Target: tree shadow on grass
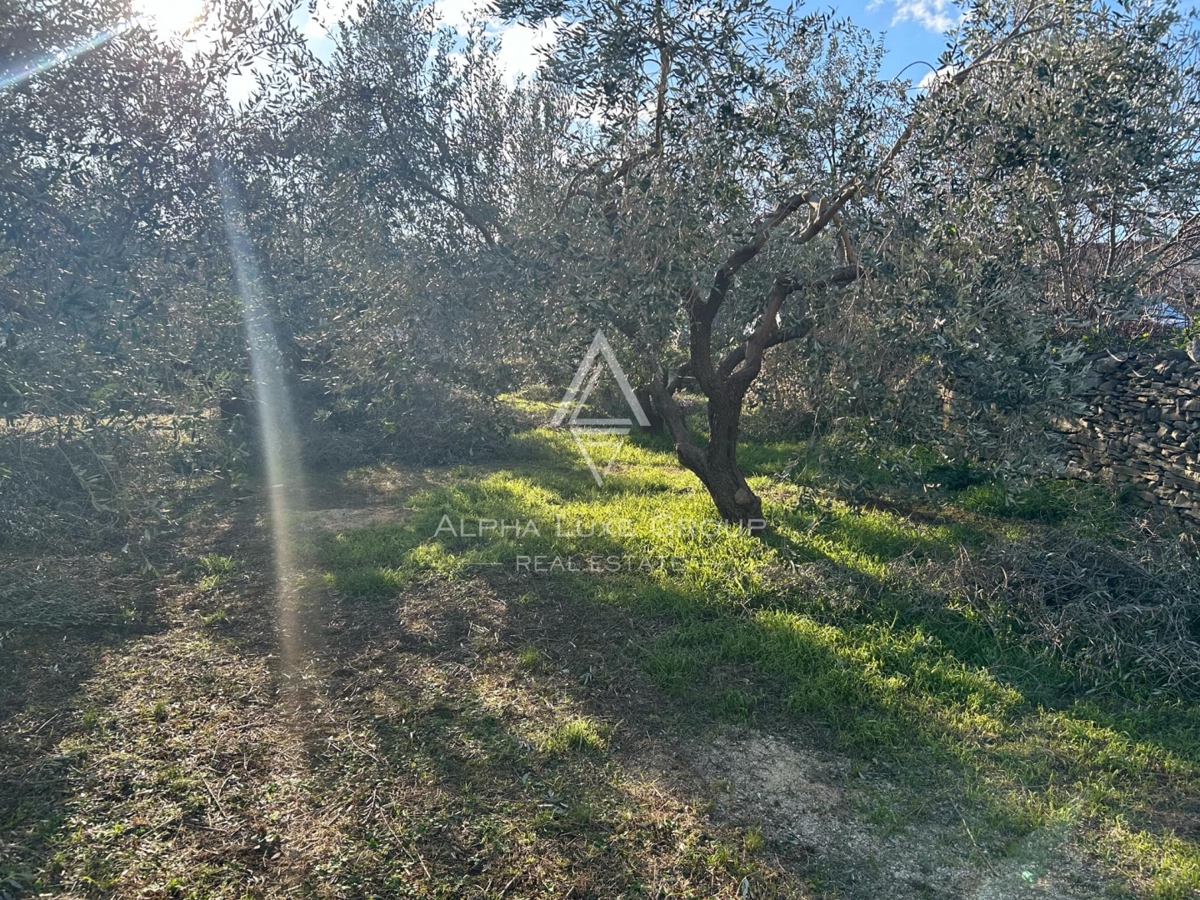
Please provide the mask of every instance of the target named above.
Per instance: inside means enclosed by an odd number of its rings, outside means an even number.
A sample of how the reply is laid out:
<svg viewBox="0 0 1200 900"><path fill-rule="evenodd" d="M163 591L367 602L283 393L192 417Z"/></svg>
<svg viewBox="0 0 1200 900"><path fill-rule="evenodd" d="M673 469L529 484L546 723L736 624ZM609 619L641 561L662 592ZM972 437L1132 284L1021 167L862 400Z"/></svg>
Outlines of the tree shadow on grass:
<svg viewBox="0 0 1200 900"><path fill-rule="evenodd" d="M713 835L690 808L689 798L666 790L652 802L623 764L631 729L584 695L608 688L609 681L564 671L553 651L532 650L539 630L563 626L534 612L514 623L515 608L536 609L536 601L516 599L487 580L431 578L411 586L396 605L353 606L346 616L375 622L369 638L340 643L334 652L340 667L332 692L353 684L355 717L366 731L361 744L371 752L356 780L379 786L380 795L370 816L349 828L348 839L359 854L343 876L383 893L396 886L381 859L402 860L404 877L466 896L578 897L655 896L659 891L686 888L703 897L727 893L751 873L762 884L776 883L782 897L800 890L799 883L751 860L729 835ZM333 791L346 791L346 758L313 757L314 771L342 784Z"/></svg>
<svg viewBox="0 0 1200 900"><path fill-rule="evenodd" d="M720 721L829 734L829 744L868 771L888 772L895 792L942 802L964 821L964 838L1000 854L1065 815L1092 840L1101 840L1127 872L1141 866L1162 894L1194 889L1200 876L1196 835L1178 798L1200 786L1195 743L1184 739L1170 702L1147 695L1134 715L1128 699L1086 693L1048 656L1037 656L917 575L913 563L947 560L965 544L987 542L987 532L953 523L905 521L892 510L788 511L766 544L725 533L679 537L645 525L659 515L704 517L707 500L657 455L593 488L565 439L548 446L538 438L530 444L534 466L476 468L405 500L411 513L403 523L325 535L313 546L332 627L326 647L333 684L363 698L354 712L363 731L334 755L318 739L307 742L310 771L341 779L346 759L362 755L381 770L361 778L365 785L407 779L418 793L397 793L372 827L345 839L372 852L344 869L367 884L393 858L408 878L451 879L486 895L501 868L523 885L535 870L513 860L532 851L519 835L569 822L554 852L565 862L547 882L567 887L571 870L594 871L610 889L617 887L608 856L580 854L599 831L562 810L561 785L587 778L546 751L556 721L577 717L628 733L695 737ZM557 529L560 514L570 522L632 520L632 528ZM489 612L463 612L463 591L501 606ZM524 714L506 710L505 693L526 697ZM400 822L398 811L409 806L425 812ZM618 869L631 885L639 868ZM654 559L648 570L625 561ZM528 561L550 560L540 571Z"/></svg>
<svg viewBox="0 0 1200 900"><path fill-rule="evenodd" d="M129 674L148 698L173 684L161 715L109 710L130 740L127 758L105 746L103 733L81 742L104 772L62 780L83 826L63 823L22 857L45 870L82 826L100 850L67 856L63 879L103 855L122 879L141 868L196 895L216 895L253 882L255 894L397 894L417 883L442 896L652 896L655 890L730 895L745 877L792 892L815 870L794 859L800 879L741 845L737 834L698 811L696 779L670 753L722 723L753 724L782 733L823 734L863 772L889 772L896 792L931 795L961 809L973 835L1000 855L1054 816L1053 802L1092 802L1080 817L1136 813L1153 837L1170 829L1168 793L1196 784L1193 774L1166 765L1147 732L1125 745L1075 707L1071 690L1046 691L1041 664L1022 674L1020 655L933 590L897 591L884 570L889 560L951 553L953 536L867 520L818 526L794 573L779 551L729 535L693 540L642 529L557 534L554 513L637 519L661 511L691 515L704 505L654 475L622 474L602 495L568 471L557 480L492 469L407 500L412 513L403 523L334 533L314 540L309 659L297 692L275 665L269 546L264 535L228 531L220 539L242 548L250 577L223 599L230 620L178 628L170 667ZM683 557L682 568L516 568L516 555L581 560L671 555ZM174 820L130 825L124 785L141 766L152 773L146 796L170 804ZM478 520L548 524L535 535L480 533ZM436 533L447 515L456 530Z"/></svg>
<svg viewBox="0 0 1200 900"><path fill-rule="evenodd" d="M970 809L971 820L989 836L997 852L1065 813L1111 847L1129 829L1146 848L1117 849L1127 866L1155 866L1161 890L1187 890L1197 879L1197 844L1189 827L1179 828L1179 793L1200 784L1194 744L1178 752L1178 726L1165 736L1154 713L1129 716L1129 699L1086 694L1052 658L1031 654L931 587L893 581L886 565L897 559L937 559L955 551L955 529L917 529L863 517L816 530L822 540L806 542L799 568L816 563L826 574L806 582L775 573L721 599L708 590L720 577L682 573L549 569L540 582L571 598L581 620L602 606L615 606L641 622L637 662L649 682L673 699L679 722L742 716L785 725L814 720L831 727L836 749L863 761L882 760L906 773L912 791L929 792ZM538 581L537 573L505 573L485 568L505 555L455 535L438 543L416 534L396 572L476 573L510 594ZM551 498L526 503L520 490L494 484L442 496L442 509L497 518L535 515L545 506L569 499L550 491ZM567 557L587 549L600 557L636 555L654 547L644 534L606 534L564 538L539 536L534 549ZM1146 696L1143 705L1160 705L1167 716L1171 703ZM365 562L383 564L387 550Z"/></svg>
<svg viewBox="0 0 1200 900"><path fill-rule="evenodd" d="M128 624L116 625L108 621L57 626L8 620L0 629L0 854L0 884L12 892L32 887L54 837L64 825L67 804L74 792L73 772L82 763L78 755L63 749L63 742L93 726L96 709L76 703L80 687L95 675L108 654L143 635L151 634L163 627L147 604L151 597L121 597L118 609L127 611ZM38 603L40 614L48 616L54 611L45 608L54 598ZM103 584L90 586L93 593L104 589ZM70 605L71 595L57 598Z"/></svg>
<svg viewBox="0 0 1200 900"><path fill-rule="evenodd" d="M249 514L218 526L191 550L239 558L239 576L228 584L184 598L167 629L103 647L49 702L80 721L44 749L68 759L62 770L37 770L55 779L31 784L23 797L39 797L38 832L23 832L11 867L31 888L100 896L130 895L151 889L181 896L401 895L418 883L432 896L612 897L688 890L694 896L728 895L749 874L778 896L803 896L801 883L743 854L736 835L716 835L688 800L626 779L614 755L623 734L614 721L588 710L568 689L575 683L545 659L528 660L502 637L509 602L462 566L441 573L437 559L403 557L427 545L397 527L356 531L353 541L324 544L338 575L357 572L360 580L312 581L304 615L309 629L302 664L288 672L279 667L269 540ZM508 515L527 514L519 485L511 493L492 487L473 500L509 497ZM402 583L372 576L389 569L405 573ZM219 604L226 618L210 617Z"/></svg>
<svg viewBox="0 0 1200 900"><path fill-rule="evenodd" d="M105 554L9 557L10 573L27 566L33 574L27 595L0 612L0 889L14 896L49 885L54 876L56 854L66 845L79 839L70 816L79 806L89 764L87 744L103 740L106 724L121 701L109 677L131 651L134 645L157 640L171 629L170 619L185 590L179 579L185 561L174 546L171 554L158 561L160 571L142 573L128 556ZM246 504L209 531L217 547L255 514L253 504ZM107 864L97 855L91 861L87 877L100 886L109 878ZM35 575L44 571L53 577L49 586Z"/></svg>

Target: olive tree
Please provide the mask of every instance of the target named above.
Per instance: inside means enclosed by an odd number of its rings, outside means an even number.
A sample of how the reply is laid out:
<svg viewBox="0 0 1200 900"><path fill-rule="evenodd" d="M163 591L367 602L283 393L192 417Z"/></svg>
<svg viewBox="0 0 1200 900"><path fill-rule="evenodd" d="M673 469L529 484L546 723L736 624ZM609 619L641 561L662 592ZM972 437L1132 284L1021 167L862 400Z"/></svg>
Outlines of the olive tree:
<svg viewBox="0 0 1200 900"><path fill-rule="evenodd" d="M611 322L640 357L653 403L670 428L679 461L701 479L725 520L760 524L763 509L736 462L746 395L779 347L845 323L841 308L855 305L880 340L893 336L893 351L944 363L948 381L964 373L992 386L991 409L1021 408L1023 429L1037 428L1035 406L1063 391L1075 350L1054 344L1064 305L1079 293L1068 270L1101 244L1110 260L1096 277L1128 283L1133 268L1113 264L1112 244L1136 237L1142 249L1177 246L1193 216L1195 89L1189 37L1170 7L1152 4L1117 10L1089 3L982 2L972 7L941 69L919 93L879 76L879 44L849 24L748 2L696 3L653 0L616 7L580 2L510 2L499 5L507 15L559 23L547 76L570 90L578 111L565 186L553 224L554 298L540 308L569 323ZM694 438L674 397L682 384L695 385L707 400L706 438ZM869 368L870 343L856 347ZM1087 227L1105 236L1104 243L1085 236Z"/></svg>
<svg viewBox="0 0 1200 900"><path fill-rule="evenodd" d="M870 274L860 244L886 229L896 208L891 191L914 138L927 127L939 105L879 76L880 47L870 36L846 23L745 2L699 3L654 1L610 7L586 3L500 4L503 13L538 20L553 15L561 25L548 76L572 90L578 109L571 170L553 227L557 235L555 302L545 304L551 314L578 321L604 318L639 352L650 395L671 432L680 463L700 477L723 519L748 526L762 523L762 506L737 464L737 449L745 399L774 347L801 339L822 322L813 314L841 289ZM937 93L957 90L984 67L1003 68L1026 35L1055 25L1054 11L1034 7L992 28L967 62L946 76ZM707 440L695 440L674 395L683 383L695 384L707 402Z"/></svg>
<svg viewBox="0 0 1200 900"><path fill-rule="evenodd" d="M506 285L531 273L516 264L515 211L526 209L531 185L556 170L565 120L556 92L543 85L510 85L498 66L497 47L477 26L461 34L443 27L433 7L408 0L375 0L337 27L330 57L305 61L289 80L289 102L280 109L281 88L271 88L252 101L238 124L237 161L247 200L247 219L278 309L276 331L300 382L304 410L349 441L352 434L369 452L429 460L484 453L502 443L506 423L493 398L512 383L512 361L499 351L509 344ZM405 427L405 421L420 418L422 430Z"/></svg>

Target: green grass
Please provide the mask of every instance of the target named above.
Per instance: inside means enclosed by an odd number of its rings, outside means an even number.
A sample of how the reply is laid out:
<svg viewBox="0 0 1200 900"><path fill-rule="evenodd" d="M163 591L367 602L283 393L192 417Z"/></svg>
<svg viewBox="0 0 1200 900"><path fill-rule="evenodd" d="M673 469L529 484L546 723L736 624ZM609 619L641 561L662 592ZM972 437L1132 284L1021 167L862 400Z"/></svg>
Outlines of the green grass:
<svg viewBox="0 0 1200 900"><path fill-rule="evenodd" d="M1127 517L1114 494L1105 487L1077 482L1052 480L1013 489L996 480L969 487L956 498L955 503L963 509L999 519L1013 519L1050 524L1069 522L1086 524L1088 532L1097 535L1112 534L1120 528Z"/></svg>
<svg viewBox="0 0 1200 900"><path fill-rule="evenodd" d="M434 575L450 579L493 573L550 585L582 606L615 607L654 624L636 647L642 670L686 714L723 721L816 721L829 728L836 749L859 760L883 760L900 774L897 794L931 792L963 804L976 838L1000 852L1035 830L1068 821L1147 897L1180 898L1200 890L1200 853L1194 833L1175 833L1172 806L1200 789L1200 713L1189 699L1135 680L1095 688L1081 683L1064 660L1023 640L1025 622L999 608L987 616L926 578L927 565L943 565L1006 536L1036 536L1036 528L1072 525L1099 537L1119 530L1127 514L1102 490L1049 482L1014 494L987 480L955 494L926 497L924 518L843 501L839 485L880 487L911 481L920 453L869 462L858 458L830 474L811 447L781 444L748 448L743 457L775 530L767 540L756 540L715 523L709 500L662 446L645 440L627 446L602 489L596 487L578 461L568 435L541 430L520 434L511 464L410 498L411 516L401 525L368 528L323 538L317 550L331 591L349 604L400 597L411 582ZM546 751L598 749L607 738L581 719L544 739ZM519 652L523 667L539 665L536 647ZM780 482L772 476L787 467L792 476Z"/></svg>
<svg viewBox="0 0 1200 900"><path fill-rule="evenodd" d="M541 749L548 754L559 754L571 752L601 754L608 746L608 729L603 726L584 717L579 717L568 720L545 737L541 743Z"/></svg>
<svg viewBox="0 0 1200 900"><path fill-rule="evenodd" d="M202 575L197 582L197 587L204 592L210 592L228 584L230 580L239 570L239 563L231 556L215 554L206 554L195 561L195 570Z"/></svg>

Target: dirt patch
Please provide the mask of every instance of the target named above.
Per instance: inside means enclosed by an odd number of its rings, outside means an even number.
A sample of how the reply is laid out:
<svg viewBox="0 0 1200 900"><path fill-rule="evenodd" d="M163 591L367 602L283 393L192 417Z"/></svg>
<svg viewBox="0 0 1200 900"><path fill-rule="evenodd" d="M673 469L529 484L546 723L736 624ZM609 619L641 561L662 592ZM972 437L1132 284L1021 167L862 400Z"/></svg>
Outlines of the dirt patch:
<svg viewBox="0 0 1200 900"><path fill-rule="evenodd" d="M866 821L860 811L869 793L888 788L856 776L850 759L787 739L750 730L728 733L692 747L687 754L696 770L712 784L717 818L745 826L758 827L782 856L801 868L816 872L838 897L901 900L938 897L983 900L1083 900L1106 895L1106 884L1078 858L1066 829L1042 829L1031 834L998 859L977 848L964 823L953 809L936 810L921 820L885 830Z"/></svg>
<svg viewBox="0 0 1200 900"><path fill-rule="evenodd" d="M301 518L301 527L306 530L344 531L373 526L393 524L402 521L406 517L407 511L396 507L349 507L345 508L331 508L314 510L303 514Z"/></svg>
<svg viewBox="0 0 1200 900"><path fill-rule="evenodd" d="M848 810L843 783L849 770L848 762L833 755L812 751L805 752L778 738L753 732L721 735L698 754L695 760L701 772L718 782L717 789L724 788L723 804L732 812L758 812L765 814L778 838L801 847L821 852L853 835L835 834L846 830Z"/></svg>

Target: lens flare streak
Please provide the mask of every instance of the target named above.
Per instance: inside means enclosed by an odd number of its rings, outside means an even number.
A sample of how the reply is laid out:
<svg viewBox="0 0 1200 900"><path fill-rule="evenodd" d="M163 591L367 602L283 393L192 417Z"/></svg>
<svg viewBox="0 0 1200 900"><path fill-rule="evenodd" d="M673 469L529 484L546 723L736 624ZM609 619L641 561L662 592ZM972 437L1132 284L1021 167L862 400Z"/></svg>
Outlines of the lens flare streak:
<svg viewBox="0 0 1200 900"><path fill-rule="evenodd" d="M261 279L233 177L225 166L218 166L217 173L227 237L230 247L236 287L242 302L244 327L247 340L268 489L268 505L273 544L277 593L276 615L281 651L282 674L288 678L299 678L303 670L305 647L301 607L302 574L297 556L296 518L306 505L304 475L286 380L286 370L263 295Z"/></svg>
<svg viewBox="0 0 1200 900"><path fill-rule="evenodd" d="M100 47L118 35L125 28L119 27L101 31L67 49L50 53L41 54L27 62L5 70L0 71L0 94L16 87L28 80Z"/></svg>

